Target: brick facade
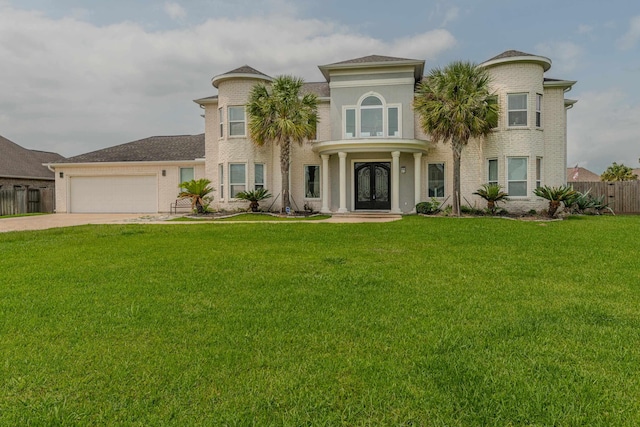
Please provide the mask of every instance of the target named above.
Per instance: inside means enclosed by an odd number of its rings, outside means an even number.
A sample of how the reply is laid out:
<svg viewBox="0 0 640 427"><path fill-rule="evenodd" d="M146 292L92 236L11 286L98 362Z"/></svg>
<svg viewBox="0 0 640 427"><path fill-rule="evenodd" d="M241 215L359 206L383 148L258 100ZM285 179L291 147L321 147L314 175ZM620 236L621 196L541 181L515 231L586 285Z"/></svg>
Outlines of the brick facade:
<svg viewBox="0 0 640 427"><path fill-rule="evenodd" d="M548 59L525 54L507 52L512 56L497 57L482 64L490 73L492 90L498 97L500 115L499 126L483 141L472 140L463 151L461 162L461 179L462 203L484 208L484 202L472 193L488 180L488 160L498 160L498 183L508 189L508 162L511 157L527 158L526 196L514 197L505 208L514 212L545 208L546 202L532 195L537 182L537 165L540 161L540 184L557 186L566 183L566 106L564 94L574 82L555 80L547 82L543 75L552 62ZM322 207L322 199L306 199L304 192L304 165L318 165L324 167L321 154L329 155L328 170L329 186L321 189L330 211L339 211L341 190L346 192L346 211L355 210L353 165L359 161L375 161L392 162L392 151L400 152L399 160L397 208L406 213L413 211L416 201L428 200L427 173L429 163L445 163L445 200L452 194L453 162L450 146L443 144L431 144L428 149L408 144L428 143L429 137L420 129L418 116L404 123L406 135L414 134L415 138L390 138L382 145L380 139L365 138L342 140L342 104L354 104L366 94L393 93L393 85L407 84L399 80L400 70L406 74L408 60L399 60L396 69L391 57L382 64L378 56L368 70L363 62L353 61L353 67L347 62L321 67L331 86L332 72L339 76L340 98L321 98L319 105L320 122L316 141L293 147L291 158L290 183L292 201L299 210L305 203L317 210ZM249 92L256 82L268 83L268 77L260 74L255 76L230 72L217 82L218 98L202 103L205 109L206 159L206 174L220 190L219 165L224 167L223 198L216 196L215 208L229 210L246 208L246 202L229 199L229 163L246 163L246 186L251 190L254 184L253 165L258 162L265 165L265 185L275 197L281 193L279 157L279 147L256 147L248 137L229 137L228 132L228 107L246 104ZM508 94L527 94L527 126L510 126L508 122ZM414 153L421 152L419 200L416 200ZM346 183L340 185L340 165L337 153L346 152ZM542 95L542 126L536 126L536 104L538 95ZM401 110L412 111L412 97L404 97ZM220 137L219 108L223 111L224 136ZM352 89L343 82L350 79L354 82ZM278 210L280 205L277 201L272 208Z"/></svg>

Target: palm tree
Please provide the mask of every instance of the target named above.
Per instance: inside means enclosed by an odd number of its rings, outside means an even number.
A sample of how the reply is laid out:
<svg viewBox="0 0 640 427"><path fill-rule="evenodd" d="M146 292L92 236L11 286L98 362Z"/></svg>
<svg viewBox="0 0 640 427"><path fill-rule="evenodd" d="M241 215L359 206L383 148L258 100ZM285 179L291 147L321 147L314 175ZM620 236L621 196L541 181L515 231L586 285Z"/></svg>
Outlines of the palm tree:
<svg viewBox="0 0 640 427"><path fill-rule="evenodd" d="M208 185L212 182L204 177L202 179L186 181L180 184L181 191L178 195L179 199L191 199L192 209L195 210L199 214L204 213L205 197L215 190Z"/></svg>
<svg viewBox="0 0 640 427"><path fill-rule="evenodd" d="M497 202L504 201L509 201L508 194L502 191L502 186L498 184L483 184L482 187L472 194L479 196L487 201L487 208L493 216L495 214L497 206L496 207Z"/></svg>
<svg viewBox="0 0 640 427"><path fill-rule="evenodd" d="M259 202L266 199L273 197L267 190L263 188L259 188L251 191L241 192L237 193L235 197L239 199L250 201L249 207L252 212L257 212L259 207Z"/></svg>
<svg viewBox="0 0 640 427"><path fill-rule="evenodd" d="M314 137L318 121L317 108L317 96L313 94L300 94L303 83L301 78L290 76L278 76L271 83L269 87L261 83L256 84L251 91L247 108L249 115L249 129L251 137L256 145L261 146L271 143L280 144L280 159L283 205L282 212L290 207L289 182L289 176L291 149L291 143L296 142L301 145L303 141Z"/></svg>
<svg viewBox="0 0 640 427"><path fill-rule="evenodd" d="M497 99L489 91L489 75L485 70L470 62L456 61L443 68L434 68L419 85L413 107L419 114L422 129L436 142L450 143L453 153L453 213L460 217L460 162L462 150L472 137L484 137L497 125L498 115Z"/></svg>
<svg viewBox="0 0 640 427"><path fill-rule="evenodd" d="M618 164L614 161L613 164L608 167L601 176L601 181L632 181L638 179L638 175L634 174L632 168L628 167L623 164Z"/></svg>
<svg viewBox="0 0 640 427"><path fill-rule="evenodd" d="M537 188L533 191L536 196L541 197L549 201L548 216L551 218L555 217L556 212L560 206L561 202L571 200L576 193L571 186L566 185L558 187L545 186Z"/></svg>

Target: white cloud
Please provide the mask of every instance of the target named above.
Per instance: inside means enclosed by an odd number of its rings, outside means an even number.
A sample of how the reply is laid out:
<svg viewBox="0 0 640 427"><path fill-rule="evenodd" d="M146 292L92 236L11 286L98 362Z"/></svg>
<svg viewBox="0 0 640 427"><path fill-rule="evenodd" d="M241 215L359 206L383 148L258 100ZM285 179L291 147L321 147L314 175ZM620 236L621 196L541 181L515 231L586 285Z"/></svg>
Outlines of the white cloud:
<svg viewBox="0 0 640 427"><path fill-rule="evenodd" d="M592 32L594 28L593 26L585 24L580 24L578 27L578 34L587 34Z"/></svg>
<svg viewBox="0 0 640 427"><path fill-rule="evenodd" d="M640 129L637 118L640 117L640 104L637 100L632 103L624 91L615 88L603 91L582 93L579 97L579 102L568 113L568 165L578 164L599 174L614 161L633 167L637 167L637 160L640 155L640 145L637 140Z"/></svg>
<svg viewBox="0 0 640 427"><path fill-rule="evenodd" d="M547 42L545 43L540 43L535 46L536 51L540 54L553 59L552 72L569 72L574 70L579 66L584 54L584 49L580 46L572 42Z"/></svg>
<svg viewBox="0 0 640 427"><path fill-rule="evenodd" d="M640 40L640 14L631 18L629 28L625 34L617 40L617 45L619 49L626 50L632 49Z"/></svg>
<svg viewBox="0 0 640 427"><path fill-rule="evenodd" d="M165 2L163 9L168 16L172 19L178 21L183 20L187 14L183 7L180 4L172 2Z"/></svg>
<svg viewBox="0 0 640 427"><path fill-rule="evenodd" d="M445 13L444 19L440 27L444 27L451 22L455 21L458 18L460 9L457 7L450 7Z"/></svg>
<svg viewBox="0 0 640 427"><path fill-rule="evenodd" d="M199 109L191 100L216 93L210 84L211 77L247 63L268 75L289 73L299 75L310 81L323 79L316 66L371 54L426 58L433 58L455 45L456 39L445 29L429 31L389 42L358 33L337 23L278 14L234 19L214 18L196 26L165 31L148 31L143 26L129 22L105 26L96 26L73 18L51 19L40 13L15 9L0 0L0 57L4 58L0 72L0 134L30 148L59 151L62 155L73 155L147 136L162 134L200 133L204 128Z"/></svg>

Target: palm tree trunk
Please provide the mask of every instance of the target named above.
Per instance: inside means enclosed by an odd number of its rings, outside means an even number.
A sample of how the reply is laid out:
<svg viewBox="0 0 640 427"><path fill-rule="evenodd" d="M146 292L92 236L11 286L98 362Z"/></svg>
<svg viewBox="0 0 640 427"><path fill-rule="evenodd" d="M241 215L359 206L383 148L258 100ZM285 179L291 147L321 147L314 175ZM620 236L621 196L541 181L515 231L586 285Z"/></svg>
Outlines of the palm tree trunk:
<svg viewBox="0 0 640 427"><path fill-rule="evenodd" d="M461 201L460 186L460 179L461 157L462 145L460 141L454 139L451 143L453 154L453 214L457 216L461 216L460 205Z"/></svg>
<svg viewBox="0 0 640 427"><path fill-rule="evenodd" d="M287 141L282 141L281 144L280 160L281 168L281 176L282 178L281 183L283 202L282 212L286 212L286 208L290 208L289 174L290 164L290 155L291 143L290 139L285 140Z"/></svg>

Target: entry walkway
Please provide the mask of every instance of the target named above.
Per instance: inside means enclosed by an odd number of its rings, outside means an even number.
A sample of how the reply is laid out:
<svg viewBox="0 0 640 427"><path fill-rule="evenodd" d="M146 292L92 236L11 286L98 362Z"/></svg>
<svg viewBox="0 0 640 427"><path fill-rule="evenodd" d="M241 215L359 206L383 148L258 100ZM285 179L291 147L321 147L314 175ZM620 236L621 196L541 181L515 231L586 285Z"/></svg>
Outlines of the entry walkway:
<svg viewBox="0 0 640 427"><path fill-rule="evenodd" d="M211 224L231 224L240 222L190 221L166 221L176 217L174 216L159 214L148 215L140 214L48 214L41 215L7 218L0 219L0 232L39 230L54 228L75 226L91 224L119 224L146 223L176 225L200 224L204 223ZM344 214L333 216L329 219L314 221L258 221L262 223L277 223L281 224L292 223L350 223L383 222L395 221L401 219L401 215L393 215Z"/></svg>

